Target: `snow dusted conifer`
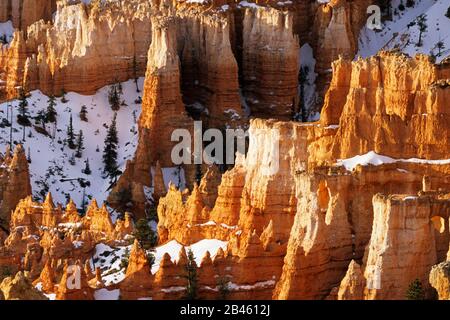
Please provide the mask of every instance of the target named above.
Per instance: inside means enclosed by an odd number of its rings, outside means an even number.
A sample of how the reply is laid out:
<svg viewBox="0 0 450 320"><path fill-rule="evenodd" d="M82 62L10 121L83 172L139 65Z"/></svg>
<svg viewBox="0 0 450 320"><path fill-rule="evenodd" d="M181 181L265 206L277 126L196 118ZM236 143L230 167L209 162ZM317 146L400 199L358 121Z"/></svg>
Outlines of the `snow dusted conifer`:
<svg viewBox="0 0 450 320"><path fill-rule="evenodd" d="M90 168L89 159L88 157L85 162L85 167L82 171L82 173L87 174L85 175L90 175L92 172Z"/></svg>
<svg viewBox="0 0 450 320"><path fill-rule="evenodd" d="M77 144L77 148L75 156L78 158L81 158L82 156L82 152L84 148L84 141L83 132L84 131L80 130L78 135Z"/></svg>
<svg viewBox="0 0 450 320"><path fill-rule="evenodd" d="M419 38L418 42L416 46L420 48L423 44L423 33L427 31L428 28L427 23L427 17L423 14L419 16L417 20L417 24L419 28Z"/></svg>
<svg viewBox="0 0 450 320"><path fill-rule="evenodd" d="M69 101L66 99L66 93L64 89L62 89L61 93L62 97L61 98L61 102L65 104L66 103Z"/></svg>
<svg viewBox="0 0 450 320"><path fill-rule="evenodd" d="M28 102L27 97L25 91L21 86L19 89L19 98L18 96L19 104L19 113L17 116L18 123L23 126L23 127L28 126L31 124L28 118L29 113L28 112Z"/></svg>
<svg viewBox="0 0 450 320"><path fill-rule="evenodd" d="M72 113L70 116L69 125L67 129L67 142L70 149L75 149L76 145L75 144L75 137L74 133L73 124Z"/></svg>
<svg viewBox="0 0 450 320"><path fill-rule="evenodd" d="M56 104L56 100L54 96L50 96L48 100L48 105L45 114L45 121L53 123L57 121L56 120L57 113L55 108Z"/></svg>
<svg viewBox="0 0 450 320"><path fill-rule="evenodd" d="M30 163L32 162L31 157L31 152L29 146L28 149L27 162Z"/></svg>
<svg viewBox="0 0 450 320"><path fill-rule="evenodd" d="M79 115L81 120L87 122L88 120L87 116L88 112L86 106L84 105L80 107L82 108L81 109Z"/></svg>
<svg viewBox="0 0 450 320"><path fill-rule="evenodd" d="M113 178L117 175L118 168L117 159L118 154L117 153L118 138L116 125L117 113L115 113L110 126L109 126L106 138L105 139L105 145L103 155L104 170L103 173Z"/></svg>
<svg viewBox="0 0 450 320"><path fill-rule="evenodd" d="M116 84L115 84L111 86L108 95L108 99L112 110L117 111L120 109L121 101L120 94L121 96L121 90L122 90L120 86Z"/></svg>
<svg viewBox="0 0 450 320"><path fill-rule="evenodd" d="M197 298L198 290L198 280L197 267L194 256L193 252L190 248L187 253L187 263L185 267L186 275L185 273L184 277L187 281L186 288L186 299L190 300L194 300Z"/></svg>

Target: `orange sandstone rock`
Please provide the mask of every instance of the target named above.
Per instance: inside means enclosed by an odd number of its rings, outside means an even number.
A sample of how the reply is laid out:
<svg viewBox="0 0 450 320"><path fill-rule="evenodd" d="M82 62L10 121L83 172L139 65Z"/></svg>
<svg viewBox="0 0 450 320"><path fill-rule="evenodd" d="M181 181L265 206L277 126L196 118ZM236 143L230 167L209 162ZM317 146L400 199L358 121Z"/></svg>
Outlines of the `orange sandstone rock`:
<svg viewBox="0 0 450 320"><path fill-rule="evenodd" d="M121 299L130 300L141 298L151 297L151 290L153 282L153 277L151 273L146 253L140 246L136 239L135 240L130 256L125 278L119 285L121 292Z"/></svg>
<svg viewBox="0 0 450 320"><path fill-rule="evenodd" d="M14 155L10 161L10 158L6 158L7 163L5 163L6 167L0 171L0 183L2 186L0 196L2 200L0 208L0 218L9 223L11 211L15 209L20 200L25 198L31 194L31 188L28 163L22 146L18 145L14 151Z"/></svg>
<svg viewBox="0 0 450 320"><path fill-rule="evenodd" d="M58 300L93 300L93 290L89 286L86 274L82 265L78 261L76 264L70 265L66 262L63 275L59 284L57 293L56 298Z"/></svg>

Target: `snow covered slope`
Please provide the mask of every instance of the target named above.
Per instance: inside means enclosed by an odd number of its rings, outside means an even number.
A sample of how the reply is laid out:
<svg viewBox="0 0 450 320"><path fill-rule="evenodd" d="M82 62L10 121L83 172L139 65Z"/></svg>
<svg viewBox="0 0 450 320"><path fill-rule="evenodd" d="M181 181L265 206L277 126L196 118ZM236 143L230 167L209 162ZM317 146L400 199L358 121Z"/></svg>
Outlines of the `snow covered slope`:
<svg viewBox="0 0 450 320"><path fill-rule="evenodd" d="M413 56L418 53L430 54L436 56L436 61L439 62L450 55L450 18L445 16L450 4L450 0L415 0L415 6L410 8L406 7L403 11L399 9L401 3L406 4L406 0L392 0L393 21L386 21L383 26L382 30L377 32L364 27L360 34L358 55L365 57L375 55L379 50L396 48L409 55ZM425 17L426 30L422 34L423 42L419 45L419 23L420 16ZM442 42L443 47L439 50L438 42Z"/></svg>
<svg viewBox="0 0 450 320"><path fill-rule="evenodd" d="M102 278L107 285L118 283L124 279L126 270L122 262L123 259L127 259L132 249L132 245L125 246L111 247L103 243L99 243L96 247L91 264L91 269L99 268L102 272ZM155 260L151 268L152 275L156 273L159 269L161 261L165 253L169 254L173 262L177 261L181 250L183 247L186 251L192 250L197 265L200 265L203 258L207 251L209 252L213 260L220 248L226 250L228 242L215 239L204 239L187 247L185 247L175 240L174 240L155 248L153 252Z"/></svg>
<svg viewBox="0 0 450 320"><path fill-rule="evenodd" d="M89 202L88 198L94 197L101 203L105 200L108 194L107 190L110 185L109 179L102 177L103 166L102 159L105 137L114 113L111 109L108 100L109 87L105 87L92 96L84 96L74 93L66 94L67 103L62 103L60 98L56 98L57 125L50 123L46 124L46 129L50 136L39 133L36 129L43 126L31 119L32 127L25 127L25 141L23 141L23 129L17 122L18 104L17 100L11 102L13 109L13 126L12 139L14 143L23 143L25 150L31 157L30 170L33 194L37 198L42 199L41 191L51 191L55 201L65 205L67 196L71 196L79 208L81 207L83 190L78 181L60 182L61 179L83 178L89 181L91 185L86 188L86 196L85 201ZM126 160L133 158L137 143L138 135L137 120L140 113L141 105L134 102L141 93L137 93L134 81L129 81L122 84L123 88L123 99L127 105L121 107L117 114L117 126L119 142L118 153L118 164L123 170ZM69 163L75 151L68 148L66 141L70 115L72 115L74 131L76 135L82 129L84 137L84 148L81 159L74 157L75 165ZM28 99L28 108L31 117L36 117L39 111L47 108L49 98L38 91L33 91ZM0 130L0 151L4 152L9 143L10 127L4 125ZM0 123L6 119L9 112L7 107L9 103L1 103L0 108ZM79 114L82 105L86 105L88 122L81 121ZM81 173L88 158L92 173L88 175ZM138 82L139 88L143 88L143 77ZM52 137L55 132L57 137Z"/></svg>
<svg viewBox="0 0 450 320"><path fill-rule="evenodd" d="M0 44L2 44L5 39L8 44L11 40L12 40L14 31L14 29L11 21L7 21L5 22L0 22Z"/></svg>

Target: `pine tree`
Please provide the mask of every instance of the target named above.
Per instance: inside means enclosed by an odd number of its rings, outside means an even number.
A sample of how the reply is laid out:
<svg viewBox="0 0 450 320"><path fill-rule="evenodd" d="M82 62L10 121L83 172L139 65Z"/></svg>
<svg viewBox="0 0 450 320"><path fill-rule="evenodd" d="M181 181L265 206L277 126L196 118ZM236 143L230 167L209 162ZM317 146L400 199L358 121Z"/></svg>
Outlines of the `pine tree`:
<svg viewBox="0 0 450 320"><path fill-rule="evenodd" d="M28 126L31 124L28 118L29 113L28 112L28 102L26 94L22 86L19 90L19 98L18 96L19 102L19 113L17 116L18 123L23 126Z"/></svg>
<svg viewBox="0 0 450 320"><path fill-rule="evenodd" d="M85 167L83 171L82 169L82 173L87 174L85 175L90 175L92 172L90 168L89 159L88 157L85 162Z"/></svg>
<svg viewBox="0 0 450 320"><path fill-rule="evenodd" d="M306 103L305 92L305 86L309 84L308 79L310 71L309 66L302 66L300 69L299 75L300 93L300 106L299 108L300 114L298 114L295 120L300 120L303 122L307 122L308 118L308 112Z"/></svg>
<svg viewBox="0 0 450 320"><path fill-rule="evenodd" d="M81 158L82 156L82 152L84 148L84 139L82 130L80 130L79 133L77 141L77 148L75 156L78 158Z"/></svg>
<svg viewBox="0 0 450 320"><path fill-rule="evenodd" d="M69 162L72 166L76 164L75 154L73 152L69 159L68 162L69 160Z"/></svg>
<svg viewBox="0 0 450 320"><path fill-rule="evenodd" d="M217 286L220 294L220 298L223 300L226 300L230 292L229 283L225 277L219 277L217 282Z"/></svg>
<svg viewBox="0 0 450 320"><path fill-rule="evenodd" d="M438 57L440 57L442 53L442 50L446 49L445 48L445 44L441 39L436 45L436 46L438 50Z"/></svg>
<svg viewBox="0 0 450 320"><path fill-rule="evenodd" d="M186 265L185 268L186 273L184 277L187 279L186 290L186 296L185 298L189 300L194 300L197 298L198 284L197 266L196 264L194 255L191 249L189 249L187 255L187 260L188 260Z"/></svg>
<svg viewBox="0 0 450 320"><path fill-rule="evenodd" d="M28 101L24 89L21 87L19 90L19 110L20 114L24 117L28 114Z"/></svg>
<svg viewBox="0 0 450 320"><path fill-rule="evenodd" d="M108 99L112 110L117 111L120 109L121 102L120 93L120 87L116 84L115 84L111 86L108 95Z"/></svg>
<svg viewBox="0 0 450 320"><path fill-rule="evenodd" d="M31 157L31 152L29 147L28 146L28 151L27 162L30 163L32 162Z"/></svg>
<svg viewBox="0 0 450 320"><path fill-rule="evenodd" d="M56 104L56 100L54 96L50 96L48 100L48 104L45 115L45 121L53 123L56 122L56 119L57 113L55 108Z"/></svg>
<svg viewBox="0 0 450 320"><path fill-rule="evenodd" d="M412 282L411 282L407 290L406 297L409 300L424 300L425 296L422 284L419 279L416 279Z"/></svg>
<svg viewBox="0 0 450 320"><path fill-rule="evenodd" d="M67 131L67 142L70 149L75 149L76 147L74 139L75 140L73 125L72 113L70 116L70 118L69 125Z"/></svg>
<svg viewBox="0 0 450 320"><path fill-rule="evenodd" d="M62 97L61 98L61 102L65 104L66 103L69 101L66 99L66 93L64 89L62 89L61 93Z"/></svg>
<svg viewBox="0 0 450 320"><path fill-rule="evenodd" d="M128 266L129 263L130 251L128 247L125 249L124 256L123 254L119 267L121 268L119 269L124 269L126 270Z"/></svg>
<svg viewBox="0 0 450 320"><path fill-rule="evenodd" d="M151 268L155 261L155 259L154 250L149 250L151 251L147 251L146 254L147 261L150 267Z"/></svg>
<svg viewBox="0 0 450 320"><path fill-rule="evenodd" d="M379 0L378 3L381 8L382 11L384 15L388 16L389 20L391 17L391 13L392 15L391 8L391 4L390 0Z"/></svg>
<svg viewBox="0 0 450 320"><path fill-rule="evenodd" d="M155 232L153 230L148 223L149 222L145 219L139 219L136 223L135 227L134 236L136 238L143 249L148 250L154 247L157 243L157 236Z"/></svg>
<svg viewBox="0 0 450 320"><path fill-rule="evenodd" d="M44 110L39 110L37 115L36 118L36 124L40 124L44 130L46 130L45 126L46 120L46 111Z"/></svg>
<svg viewBox="0 0 450 320"><path fill-rule="evenodd" d="M87 109L85 105L81 106L81 109L79 114L81 121L83 121L87 122L88 120L87 116L88 112Z"/></svg>
<svg viewBox="0 0 450 320"><path fill-rule="evenodd" d="M445 15L446 17L450 19L450 6L447 10L446 14Z"/></svg>
<svg viewBox="0 0 450 320"><path fill-rule="evenodd" d="M404 5L403 0L401 0L400 4L399 4L398 8L400 11L404 11L405 10L405 6Z"/></svg>
<svg viewBox="0 0 450 320"><path fill-rule="evenodd" d="M414 7L415 3L415 1L413 0L407 0L406 3L406 7L410 8L413 7Z"/></svg>
<svg viewBox="0 0 450 320"><path fill-rule="evenodd" d="M181 166L177 166L175 170L174 174L178 181L177 183L177 187L180 191L181 190L182 184L182 176L181 178L182 174L182 168Z"/></svg>
<svg viewBox="0 0 450 320"><path fill-rule="evenodd" d="M423 45L422 40L423 33L427 31L428 26L427 25L427 19L425 15L423 14L419 16L417 20L417 24L419 28L419 39L417 45L419 47L421 47Z"/></svg>
<svg viewBox="0 0 450 320"><path fill-rule="evenodd" d="M117 150L118 138L117 133L116 122L117 114L115 113L111 124L108 129L107 135L105 139L105 145L103 155L104 170L104 174L108 174L113 179L117 174L118 169L117 158Z"/></svg>

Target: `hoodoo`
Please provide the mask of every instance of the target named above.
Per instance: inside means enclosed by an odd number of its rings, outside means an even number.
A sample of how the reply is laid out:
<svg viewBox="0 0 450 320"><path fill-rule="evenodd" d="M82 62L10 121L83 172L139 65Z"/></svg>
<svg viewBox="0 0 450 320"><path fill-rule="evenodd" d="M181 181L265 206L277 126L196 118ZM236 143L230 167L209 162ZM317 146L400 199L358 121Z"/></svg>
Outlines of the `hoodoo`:
<svg viewBox="0 0 450 320"><path fill-rule="evenodd" d="M449 300L450 272L450 45L449 1L242 0L0 0L0 271L0 300L24 299L41 300L375 300L432 299ZM211 317L225 310L187 302L176 314Z"/></svg>

